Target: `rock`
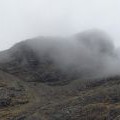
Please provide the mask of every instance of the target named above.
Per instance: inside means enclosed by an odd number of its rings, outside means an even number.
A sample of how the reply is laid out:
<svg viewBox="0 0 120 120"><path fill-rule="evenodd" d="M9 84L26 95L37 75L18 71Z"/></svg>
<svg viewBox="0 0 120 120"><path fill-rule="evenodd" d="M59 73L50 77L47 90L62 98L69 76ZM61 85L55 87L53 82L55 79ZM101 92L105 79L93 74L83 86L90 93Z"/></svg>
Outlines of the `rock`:
<svg viewBox="0 0 120 120"><path fill-rule="evenodd" d="M9 98L3 98L5 99L0 99L0 109L2 107L6 107L10 105L11 101L11 99Z"/></svg>

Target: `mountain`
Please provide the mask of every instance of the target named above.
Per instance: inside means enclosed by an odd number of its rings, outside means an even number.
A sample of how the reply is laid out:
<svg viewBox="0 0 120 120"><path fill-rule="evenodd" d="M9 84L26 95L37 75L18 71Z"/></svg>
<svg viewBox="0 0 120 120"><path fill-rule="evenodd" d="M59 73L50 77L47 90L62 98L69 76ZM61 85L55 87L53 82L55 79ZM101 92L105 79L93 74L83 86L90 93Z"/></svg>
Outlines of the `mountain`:
<svg viewBox="0 0 120 120"><path fill-rule="evenodd" d="M0 99L0 119L3 120L120 120L120 78L118 73L115 68L113 73L109 66L109 72L104 70L108 70L107 68L109 64L105 62L107 55L107 60L113 60L113 55L116 61L116 55L114 52L114 48L110 42L106 42L106 37L101 32L97 31L97 33L93 31L89 31L91 32L79 33L69 40L74 38L77 42L77 44L72 41L68 42L65 41L65 38L47 37L40 37L28 40L18 43L11 48L7 50L0 53L0 92L1 90ZM95 40L100 39L99 43L92 38L95 38ZM97 62L94 57L94 56L97 57ZM79 52L84 49L86 51ZM83 54L90 54L84 56ZM80 59L85 58L83 61ZM98 57L102 57L102 59ZM106 75L102 73L108 74Z"/></svg>
<svg viewBox="0 0 120 120"><path fill-rule="evenodd" d="M47 54L41 58L40 59L38 54L36 54L36 51L32 49L29 45L26 44L26 41L22 43L19 43L9 50L4 52L6 53L5 54L1 53L1 59L2 57L0 64L1 70L5 71L6 72L16 76L20 78L25 81L34 82L43 82L50 85L58 84L60 85L65 84L71 80L73 76L68 73L64 71L63 71L56 66L51 59ZM3 57L5 56L6 58Z"/></svg>

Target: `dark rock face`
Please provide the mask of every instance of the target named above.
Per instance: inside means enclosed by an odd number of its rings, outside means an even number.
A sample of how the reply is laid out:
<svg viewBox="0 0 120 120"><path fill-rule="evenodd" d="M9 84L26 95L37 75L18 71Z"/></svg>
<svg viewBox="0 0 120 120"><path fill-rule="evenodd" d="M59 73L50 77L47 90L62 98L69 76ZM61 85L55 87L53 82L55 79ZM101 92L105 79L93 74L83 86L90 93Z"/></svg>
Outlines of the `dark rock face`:
<svg viewBox="0 0 120 120"><path fill-rule="evenodd" d="M6 107L10 105L11 101L11 99L9 98L4 99L6 98L2 99L0 99L0 107Z"/></svg>

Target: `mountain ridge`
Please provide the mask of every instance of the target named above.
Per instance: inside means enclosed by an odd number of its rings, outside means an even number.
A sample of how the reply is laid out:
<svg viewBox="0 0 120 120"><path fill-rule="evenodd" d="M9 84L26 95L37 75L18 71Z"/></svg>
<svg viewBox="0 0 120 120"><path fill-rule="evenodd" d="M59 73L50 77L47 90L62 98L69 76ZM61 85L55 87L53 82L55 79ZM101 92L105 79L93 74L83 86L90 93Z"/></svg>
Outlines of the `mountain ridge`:
<svg viewBox="0 0 120 120"><path fill-rule="evenodd" d="M107 70L108 65L106 62L111 62L111 58L113 61L114 52L114 48L110 42L106 42L106 37L105 41L98 36L98 37L102 42L97 42L100 40L96 40L95 44L91 41L89 36L86 41L90 41L88 43L84 43L83 40L78 39L77 44L70 40L70 42L67 42L62 38L58 38L64 42L56 41L56 38L47 38L42 37L41 44L39 44L39 38L34 39L21 42L17 44L10 49L1 53L0 54L0 91L5 95L0 95L0 119L3 120L115 120L119 119L120 113L120 83L119 68L116 74L116 69L109 67L110 71L109 72L114 74L109 74L105 71L101 74L101 70ZM82 51L82 53L77 52L79 46L83 48L79 50L86 50L86 52ZM84 58L82 62L77 59ZM97 56L99 55L103 58L101 59ZM37 40L37 44L33 43ZM48 40L50 44L46 44ZM65 59L61 59L64 55ZM96 69L96 65L100 69ZM55 55L59 53L57 56L57 59ZM89 54L86 56L83 54ZM90 46L86 45L89 43ZM104 72L108 75L103 74ZM98 60L93 60L96 58ZM118 60L115 58L116 62ZM89 66L87 68L86 64ZM94 36L92 31L93 38ZM30 42L30 45L27 44ZM66 47L66 43L68 44ZM35 46L37 46L35 50ZM76 46L78 47L76 50ZM85 36L86 39L86 33ZM73 48L70 47L73 46ZM90 61L90 63L87 62Z"/></svg>

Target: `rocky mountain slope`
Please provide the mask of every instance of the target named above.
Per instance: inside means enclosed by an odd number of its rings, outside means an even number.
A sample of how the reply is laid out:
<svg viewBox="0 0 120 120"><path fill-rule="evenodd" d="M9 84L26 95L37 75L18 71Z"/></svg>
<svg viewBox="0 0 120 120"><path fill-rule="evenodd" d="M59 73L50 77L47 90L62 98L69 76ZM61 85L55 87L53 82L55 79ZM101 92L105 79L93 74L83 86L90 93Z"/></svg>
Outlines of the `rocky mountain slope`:
<svg viewBox="0 0 120 120"><path fill-rule="evenodd" d="M10 49L0 53L0 120L119 120L120 118L120 77L118 76L99 78L95 79L81 77L83 72L81 74L74 69L70 65L69 69L62 69L59 67L57 65L49 55L50 50L40 57L37 51L36 51L30 46L28 46L27 42L32 40L28 40L17 44ZM37 39L31 41L37 42ZM53 51L53 47L49 47ZM89 73L85 72L84 74Z"/></svg>
<svg viewBox="0 0 120 120"><path fill-rule="evenodd" d="M34 50L27 45L23 42L18 44L9 50L5 53L6 55L3 56L3 57L3 59L1 54L2 61L1 59L0 65L1 69L2 70L11 74L17 76L25 81L34 82L43 82L47 84L63 84L67 83L71 80L73 79L73 75L70 75L70 73L63 71L56 66L51 59L51 58L46 55L39 59L39 57ZM7 57L5 59L4 56L6 56ZM75 73L74 76L75 78ZM7 60L9 61L6 61Z"/></svg>

